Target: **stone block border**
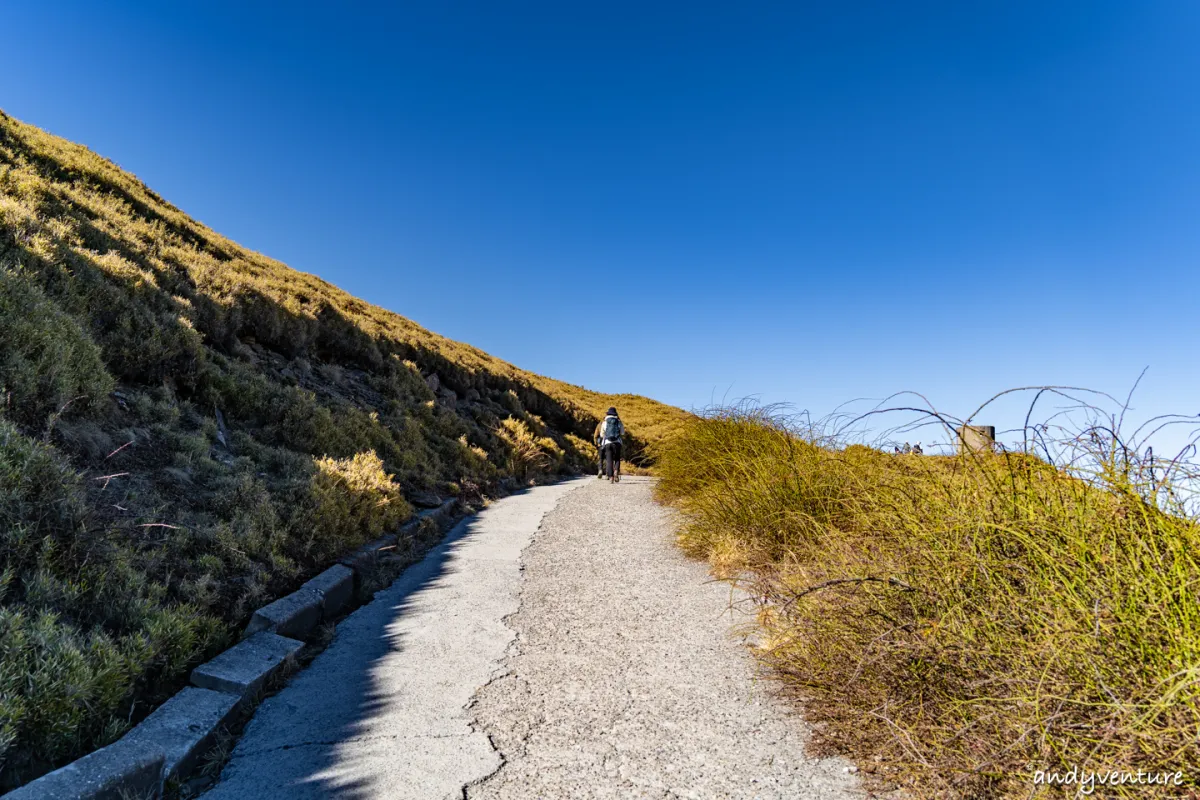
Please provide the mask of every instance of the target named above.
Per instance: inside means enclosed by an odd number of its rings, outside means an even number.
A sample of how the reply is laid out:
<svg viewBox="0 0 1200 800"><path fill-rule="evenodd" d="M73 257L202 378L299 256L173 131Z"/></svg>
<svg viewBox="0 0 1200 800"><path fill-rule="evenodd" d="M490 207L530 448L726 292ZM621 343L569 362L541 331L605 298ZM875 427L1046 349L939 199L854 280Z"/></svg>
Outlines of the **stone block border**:
<svg viewBox="0 0 1200 800"><path fill-rule="evenodd" d="M252 711L267 680L280 673L305 645L299 639L352 610L366 571L371 569L380 552L395 547L399 541L412 535L423 521L430 520L443 534L465 513L455 498L420 512L393 533L368 543L287 595L254 612L241 641L191 672L191 686L184 688L116 742L87 755L4 795L4 800L113 800L161 797L166 781L185 778L215 741L219 732L240 713Z"/></svg>
<svg viewBox="0 0 1200 800"><path fill-rule="evenodd" d="M269 631L262 631L242 641L206 663L194 668L190 682L195 686L234 696L238 704L251 701L269 679L284 669L289 659L295 657L304 646L303 642L281 636Z"/></svg>

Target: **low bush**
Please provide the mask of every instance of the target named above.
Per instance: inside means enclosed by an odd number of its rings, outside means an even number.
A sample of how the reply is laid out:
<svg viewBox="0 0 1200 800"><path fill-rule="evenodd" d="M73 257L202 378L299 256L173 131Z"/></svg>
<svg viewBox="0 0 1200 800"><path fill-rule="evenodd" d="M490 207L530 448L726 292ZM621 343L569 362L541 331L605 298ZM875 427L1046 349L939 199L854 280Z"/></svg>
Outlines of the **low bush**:
<svg viewBox="0 0 1200 800"><path fill-rule="evenodd" d="M553 462L552 456L547 452L543 441L536 437L525 422L515 417L507 417L496 429L496 434L506 447L508 455L507 470L521 479L527 479L532 473L548 471Z"/></svg>
<svg viewBox="0 0 1200 800"><path fill-rule="evenodd" d="M333 558L352 547L397 526L412 514L412 508L404 499L400 487L385 470L382 461L372 450L346 459L321 458L316 461L317 468L311 486L312 507L306 512L302 527L310 531L302 549L307 558L320 562Z"/></svg>
<svg viewBox="0 0 1200 800"><path fill-rule="evenodd" d="M166 587L132 566L130 549L105 532L93 529L81 479L50 446L27 437L0 416L0 656L0 764L11 774L40 770L82 749L109 741L122 733L133 710L130 704L136 693L152 698L181 677L198 652L204 652L220 640L217 620L192 606L167 600Z"/></svg>
<svg viewBox="0 0 1200 800"><path fill-rule="evenodd" d="M78 322L51 302L32 279L18 271L0 266L0 405L10 416L30 426L44 425L49 415L72 403L97 404L106 399L113 386L113 380L107 371L99 349Z"/></svg>

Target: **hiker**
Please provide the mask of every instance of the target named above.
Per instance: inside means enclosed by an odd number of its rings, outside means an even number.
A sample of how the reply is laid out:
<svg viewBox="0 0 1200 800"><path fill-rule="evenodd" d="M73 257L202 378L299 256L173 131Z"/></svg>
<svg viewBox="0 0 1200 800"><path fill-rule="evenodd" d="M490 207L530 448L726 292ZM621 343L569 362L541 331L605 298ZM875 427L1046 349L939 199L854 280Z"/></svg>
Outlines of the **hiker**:
<svg viewBox="0 0 1200 800"><path fill-rule="evenodd" d="M924 453L920 441L913 446L912 450L912 454L920 455Z"/></svg>
<svg viewBox="0 0 1200 800"><path fill-rule="evenodd" d="M598 423L594 432L594 438L599 457L598 478L605 478L605 459L606 447L611 449L614 466L614 480L619 481L621 453L621 438L624 433L624 426L618 415L616 407L610 407L607 412L605 418Z"/></svg>

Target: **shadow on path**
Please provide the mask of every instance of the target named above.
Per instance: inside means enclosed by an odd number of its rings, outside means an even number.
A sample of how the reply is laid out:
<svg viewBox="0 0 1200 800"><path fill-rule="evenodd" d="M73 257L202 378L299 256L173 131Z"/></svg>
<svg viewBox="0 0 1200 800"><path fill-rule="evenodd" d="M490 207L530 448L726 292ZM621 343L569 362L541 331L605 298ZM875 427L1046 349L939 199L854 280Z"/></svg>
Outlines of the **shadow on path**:
<svg viewBox="0 0 1200 800"><path fill-rule="evenodd" d="M520 554L544 515L575 482L522 491L459 523L443 541L368 604L342 622L331 645L278 694L264 702L245 731L217 785L203 796L209 800L232 798L336 798L344 800L379 798L458 796L464 783L493 771L500 763L486 736L472 731L463 709L496 668L512 635L502 620L516 609L520 580Z"/></svg>

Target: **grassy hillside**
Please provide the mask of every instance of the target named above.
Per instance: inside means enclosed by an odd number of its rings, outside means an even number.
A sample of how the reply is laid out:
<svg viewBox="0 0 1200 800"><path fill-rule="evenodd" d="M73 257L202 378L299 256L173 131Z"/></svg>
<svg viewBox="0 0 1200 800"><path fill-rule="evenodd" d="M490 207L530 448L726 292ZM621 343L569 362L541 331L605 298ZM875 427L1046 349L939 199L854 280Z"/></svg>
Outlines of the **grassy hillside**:
<svg viewBox="0 0 1200 800"><path fill-rule="evenodd" d="M1085 786L1097 796L1196 796L1196 733L1200 726L1200 526L1175 491L1191 471L1179 462L1127 450L1111 425L1100 424L1065 442L1062 461L1055 464L1021 453L938 456L897 455L820 438L761 412L734 408L689 423L661 449L659 497L682 510L681 544L690 553L709 559L718 575L739 580L758 598L767 641L760 653L803 704L827 744L856 756L870 774L907 786L910 797L1076 797L1079 784L1053 788L1035 783L1037 771L1184 773L1182 786Z"/></svg>
<svg viewBox="0 0 1200 800"><path fill-rule="evenodd" d="M190 219L131 176L92 152L0 114L0 788L13 785L115 737L183 679L190 666L224 644L254 608L287 591L342 553L411 515L410 501L449 496L480 497L502 481L573 471L592 462L590 432L608 404L619 405L638 450L686 418L685 412L640 397L604 395L528 373L230 242Z"/></svg>

